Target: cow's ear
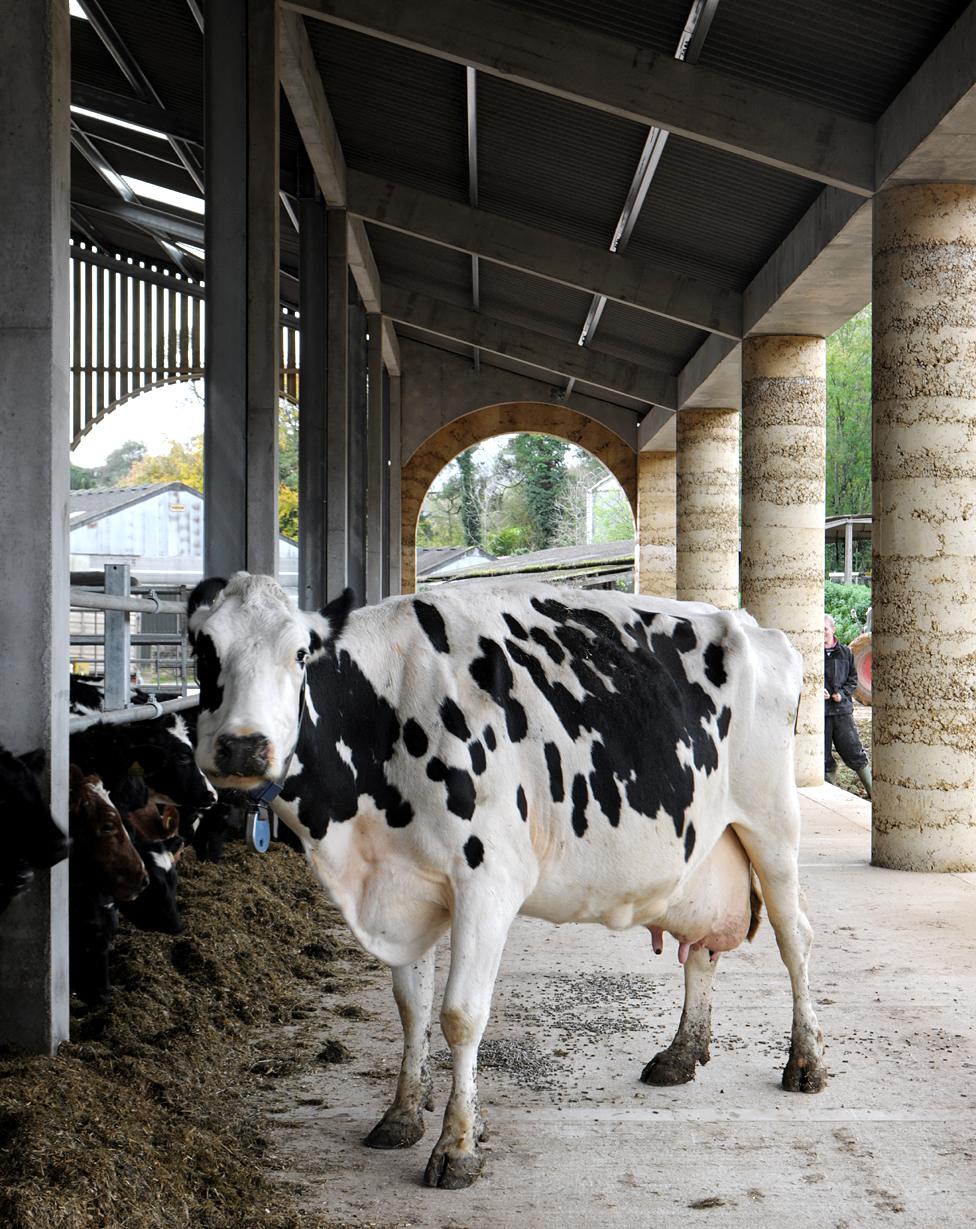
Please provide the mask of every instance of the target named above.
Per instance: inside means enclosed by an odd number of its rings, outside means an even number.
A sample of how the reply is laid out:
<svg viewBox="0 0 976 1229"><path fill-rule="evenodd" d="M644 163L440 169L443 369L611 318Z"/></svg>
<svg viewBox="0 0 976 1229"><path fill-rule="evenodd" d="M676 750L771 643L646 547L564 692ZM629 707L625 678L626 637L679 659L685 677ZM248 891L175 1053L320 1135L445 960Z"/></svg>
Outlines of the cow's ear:
<svg viewBox="0 0 976 1229"><path fill-rule="evenodd" d="M346 588L341 595L322 608L317 615L310 616L311 628L310 645L313 655L334 644L340 637L347 621L350 611L355 604L355 597L352 588Z"/></svg>
<svg viewBox="0 0 976 1229"><path fill-rule="evenodd" d="M216 577L208 577L199 582L190 594L187 607L189 638L192 646L194 639L194 635L200 624L226 586L227 582L224 578ZM197 618L193 617L200 612Z"/></svg>
<svg viewBox="0 0 976 1229"><path fill-rule="evenodd" d="M47 760L46 753L43 747L35 750L24 753L19 757L22 763L34 776L39 777L43 774Z"/></svg>

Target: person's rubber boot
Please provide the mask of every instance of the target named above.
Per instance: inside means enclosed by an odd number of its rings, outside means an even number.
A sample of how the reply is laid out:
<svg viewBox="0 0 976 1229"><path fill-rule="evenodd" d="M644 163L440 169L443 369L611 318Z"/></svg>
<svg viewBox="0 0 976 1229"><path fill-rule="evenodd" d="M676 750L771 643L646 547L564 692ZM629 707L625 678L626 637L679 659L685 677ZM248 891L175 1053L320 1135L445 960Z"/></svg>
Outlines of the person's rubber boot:
<svg viewBox="0 0 976 1229"><path fill-rule="evenodd" d="M870 766L866 765L856 770L857 775L864 787L867 793L868 799L872 799L872 779Z"/></svg>
<svg viewBox="0 0 976 1229"><path fill-rule="evenodd" d="M835 770L825 773L825 782L834 786L838 785L837 784L836 768Z"/></svg>

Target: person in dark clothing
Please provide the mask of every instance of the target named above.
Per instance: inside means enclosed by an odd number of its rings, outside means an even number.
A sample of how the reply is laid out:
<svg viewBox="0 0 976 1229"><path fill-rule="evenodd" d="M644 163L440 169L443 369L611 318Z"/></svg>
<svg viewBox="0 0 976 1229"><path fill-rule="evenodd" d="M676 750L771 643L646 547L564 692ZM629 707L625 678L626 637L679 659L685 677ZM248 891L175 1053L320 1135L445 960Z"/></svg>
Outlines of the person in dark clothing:
<svg viewBox="0 0 976 1229"><path fill-rule="evenodd" d="M824 615L824 686L825 720L824 730L825 778L830 784L836 784L836 762L832 753L834 747L846 765L857 773L870 799L872 793L872 780L866 752L861 742L853 717L853 696L857 686L857 674L851 649L837 640L835 632L835 620L828 614Z"/></svg>

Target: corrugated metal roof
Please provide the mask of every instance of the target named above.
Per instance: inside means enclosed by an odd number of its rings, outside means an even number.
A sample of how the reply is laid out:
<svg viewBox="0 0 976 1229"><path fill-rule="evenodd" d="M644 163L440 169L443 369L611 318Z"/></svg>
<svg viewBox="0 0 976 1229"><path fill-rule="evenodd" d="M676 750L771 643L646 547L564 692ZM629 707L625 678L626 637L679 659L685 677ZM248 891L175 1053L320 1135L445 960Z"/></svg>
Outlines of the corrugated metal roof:
<svg viewBox="0 0 976 1229"><path fill-rule="evenodd" d="M100 39L86 20L74 17L70 24L71 46L71 79L95 86L129 97L133 96L130 86Z"/></svg>
<svg viewBox="0 0 976 1229"><path fill-rule="evenodd" d="M594 341L595 348L607 351L648 366L666 369L674 375L708 337L703 332L649 313L633 309L611 301L606 304Z"/></svg>
<svg viewBox="0 0 976 1229"><path fill-rule="evenodd" d="M587 243L608 248L646 137L646 129L628 121L511 83L480 74L478 81L479 202L482 208Z"/></svg>
<svg viewBox="0 0 976 1229"><path fill-rule="evenodd" d="M596 3L592 0L512 0L516 7L545 16L565 21L668 54L673 54L691 7L691 0L616 0L612 3Z"/></svg>
<svg viewBox="0 0 976 1229"><path fill-rule="evenodd" d="M523 321L527 327L539 327L564 334L567 339L575 341L578 335L578 326L588 310L590 297L587 293L486 261L480 261L481 305L485 314Z"/></svg>
<svg viewBox="0 0 976 1229"><path fill-rule="evenodd" d="M693 141L670 136L630 242L628 254L643 256L676 272L689 275L724 289L742 290L822 190L821 185Z"/></svg>
<svg viewBox="0 0 976 1229"><path fill-rule="evenodd" d="M471 306L471 261L467 254L367 223L367 231L382 280L440 298L461 306Z"/></svg>
<svg viewBox="0 0 976 1229"><path fill-rule="evenodd" d="M203 37L185 0L152 0L151 6L131 0L100 0L106 15L166 107L175 109L185 116L199 115L202 127L203 109Z"/></svg>
<svg viewBox="0 0 976 1229"><path fill-rule="evenodd" d="M347 162L351 167L458 200L467 200L465 73L463 67L320 22L305 22Z"/></svg>

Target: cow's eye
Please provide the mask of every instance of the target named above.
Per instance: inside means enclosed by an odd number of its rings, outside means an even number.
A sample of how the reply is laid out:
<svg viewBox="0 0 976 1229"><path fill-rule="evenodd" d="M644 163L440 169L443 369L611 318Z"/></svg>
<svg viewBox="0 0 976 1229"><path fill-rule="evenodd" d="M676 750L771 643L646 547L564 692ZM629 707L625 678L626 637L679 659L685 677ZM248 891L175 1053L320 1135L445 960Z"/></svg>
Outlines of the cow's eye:
<svg viewBox="0 0 976 1229"><path fill-rule="evenodd" d="M296 661L299 665L303 665L306 661L308 657L308 649L304 648L300 648L296 654Z"/></svg>

